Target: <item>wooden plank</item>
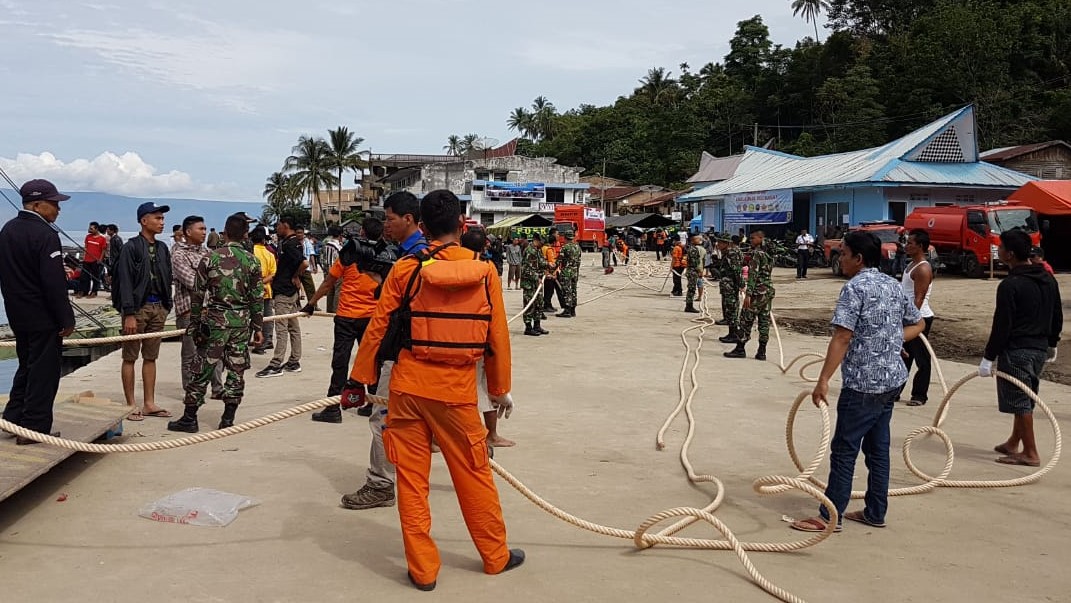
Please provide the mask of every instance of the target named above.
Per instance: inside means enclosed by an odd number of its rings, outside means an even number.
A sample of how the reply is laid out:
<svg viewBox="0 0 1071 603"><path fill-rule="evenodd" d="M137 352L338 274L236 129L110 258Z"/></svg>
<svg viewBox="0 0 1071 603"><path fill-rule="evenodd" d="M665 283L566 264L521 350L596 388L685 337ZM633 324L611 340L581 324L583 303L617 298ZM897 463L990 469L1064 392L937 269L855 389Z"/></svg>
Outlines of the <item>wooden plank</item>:
<svg viewBox="0 0 1071 603"><path fill-rule="evenodd" d="M4 433L0 438L0 502L12 495L73 454L73 451L44 444L17 446L14 437ZM55 404L53 430L60 430L62 438L85 442L93 442L121 423L130 411L130 406L114 403L105 405L73 402L69 399Z"/></svg>

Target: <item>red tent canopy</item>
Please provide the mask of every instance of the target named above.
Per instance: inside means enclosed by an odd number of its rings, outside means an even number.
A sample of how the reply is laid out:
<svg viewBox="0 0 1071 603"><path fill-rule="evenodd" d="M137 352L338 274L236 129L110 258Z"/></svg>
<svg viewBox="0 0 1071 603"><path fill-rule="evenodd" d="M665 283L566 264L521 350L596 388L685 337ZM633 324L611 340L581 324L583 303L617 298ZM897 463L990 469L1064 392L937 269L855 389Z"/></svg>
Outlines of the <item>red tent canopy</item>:
<svg viewBox="0 0 1071 603"><path fill-rule="evenodd" d="M1033 181L1026 184L1009 196L1008 200L1017 201L1032 208L1039 214L1054 216L1071 215L1071 180L1049 180L1047 181Z"/></svg>

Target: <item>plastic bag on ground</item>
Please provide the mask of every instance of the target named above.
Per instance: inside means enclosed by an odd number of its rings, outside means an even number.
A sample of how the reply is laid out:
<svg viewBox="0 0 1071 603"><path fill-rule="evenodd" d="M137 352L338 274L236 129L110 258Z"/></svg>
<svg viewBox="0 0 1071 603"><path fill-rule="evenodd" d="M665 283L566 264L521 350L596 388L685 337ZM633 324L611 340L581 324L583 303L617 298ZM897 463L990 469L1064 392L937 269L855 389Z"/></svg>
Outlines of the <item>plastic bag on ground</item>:
<svg viewBox="0 0 1071 603"><path fill-rule="evenodd" d="M220 527L227 526L237 518L239 511L260 504L255 500L248 497L210 489L198 488L190 488L162 498L146 505L139 512L140 516L154 521L201 526Z"/></svg>

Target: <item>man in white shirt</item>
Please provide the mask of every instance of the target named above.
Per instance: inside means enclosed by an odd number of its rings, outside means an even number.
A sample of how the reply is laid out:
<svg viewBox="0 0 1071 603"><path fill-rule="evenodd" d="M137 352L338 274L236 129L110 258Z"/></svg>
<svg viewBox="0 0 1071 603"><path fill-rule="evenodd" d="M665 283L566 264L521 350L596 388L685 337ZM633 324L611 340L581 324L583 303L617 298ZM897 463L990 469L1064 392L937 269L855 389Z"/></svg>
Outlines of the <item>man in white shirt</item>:
<svg viewBox="0 0 1071 603"><path fill-rule="evenodd" d="M805 227L796 238L797 254L797 279L806 279L808 266L815 241L813 237L809 234Z"/></svg>
<svg viewBox="0 0 1071 603"><path fill-rule="evenodd" d="M934 319L934 313L930 305L930 299L934 274L932 266L927 259L930 242L929 234L924 229L914 229L908 235L905 250L911 261L904 269L901 286L905 295L919 311L924 322L923 335L928 336ZM931 374L931 358L922 340L918 338L904 343L906 368L910 371L913 363L919 365L912 384L909 406L920 406L927 403Z"/></svg>

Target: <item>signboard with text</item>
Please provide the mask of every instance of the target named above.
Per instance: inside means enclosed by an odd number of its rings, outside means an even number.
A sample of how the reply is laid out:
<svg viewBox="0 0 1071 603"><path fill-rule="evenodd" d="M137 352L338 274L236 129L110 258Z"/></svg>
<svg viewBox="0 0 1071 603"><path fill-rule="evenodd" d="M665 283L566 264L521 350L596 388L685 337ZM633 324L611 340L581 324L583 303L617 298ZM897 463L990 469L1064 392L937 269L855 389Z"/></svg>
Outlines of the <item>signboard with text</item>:
<svg viewBox="0 0 1071 603"><path fill-rule="evenodd" d="M793 201L793 193L791 189L776 190L750 193L742 193L727 196L724 203L724 222L734 224L784 224L792 221Z"/></svg>

